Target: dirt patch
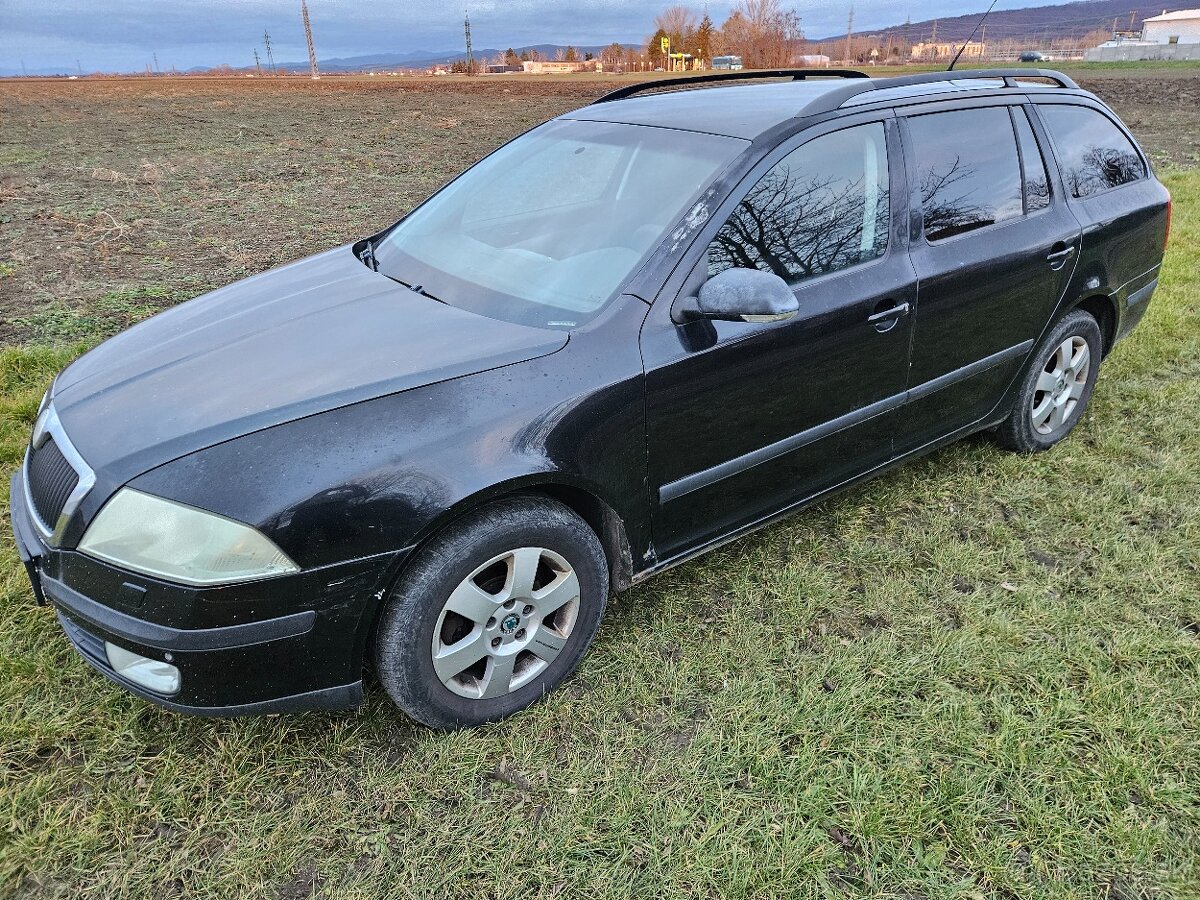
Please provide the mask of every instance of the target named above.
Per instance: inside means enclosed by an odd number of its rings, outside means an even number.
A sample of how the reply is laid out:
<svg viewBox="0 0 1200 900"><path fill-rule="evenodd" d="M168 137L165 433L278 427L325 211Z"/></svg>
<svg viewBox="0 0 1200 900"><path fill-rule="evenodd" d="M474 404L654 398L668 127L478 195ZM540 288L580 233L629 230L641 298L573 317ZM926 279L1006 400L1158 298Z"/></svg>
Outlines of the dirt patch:
<svg viewBox="0 0 1200 900"><path fill-rule="evenodd" d="M159 79L0 82L0 279L0 344L95 341L160 309L261 270L358 238L390 223L472 162L521 131L562 112L583 105L617 84L602 78L439 79L381 78ZM1114 105L1161 167L1200 164L1200 77L1105 75L1081 82Z"/></svg>

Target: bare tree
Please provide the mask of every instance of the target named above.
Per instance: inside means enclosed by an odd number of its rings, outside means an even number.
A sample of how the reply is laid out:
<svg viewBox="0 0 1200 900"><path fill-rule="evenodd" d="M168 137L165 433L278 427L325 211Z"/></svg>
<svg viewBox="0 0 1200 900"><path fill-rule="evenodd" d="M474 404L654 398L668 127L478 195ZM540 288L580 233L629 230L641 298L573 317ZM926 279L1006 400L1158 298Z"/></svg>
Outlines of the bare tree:
<svg viewBox="0 0 1200 900"><path fill-rule="evenodd" d="M723 53L740 55L748 68L770 68L788 66L803 37L799 17L794 10L783 10L779 0L742 0L722 27L720 43Z"/></svg>
<svg viewBox="0 0 1200 900"><path fill-rule="evenodd" d="M603 49L600 56L602 65L607 72L617 71L622 68L626 54L626 49L619 43L616 42Z"/></svg>
<svg viewBox="0 0 1200 900"><path fill-rule="evenodd" d="M655 28L664 32L671 40L672 52L687 52L687 37L695 32L698 22L695 12L687 7L682 5L669 6L654 19Z"/></svg>

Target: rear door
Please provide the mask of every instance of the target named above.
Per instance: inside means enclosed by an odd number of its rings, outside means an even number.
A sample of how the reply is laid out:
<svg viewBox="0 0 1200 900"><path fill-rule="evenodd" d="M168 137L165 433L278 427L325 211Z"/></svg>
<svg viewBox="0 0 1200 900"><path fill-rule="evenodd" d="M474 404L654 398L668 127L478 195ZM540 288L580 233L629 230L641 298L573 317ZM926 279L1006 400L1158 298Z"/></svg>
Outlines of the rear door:
<svg viewBox="0 0 1200 900"><path fill-rule="evenodd" d="M1024 104L1002 97L967 105L961 101L923 108L904 117L904 133L914 215L911 254L918 280L909 390L897 451L914 449L980 420L994 408L1049 320L1067 286L1078 255L1081 228L1049 174Z"/></svg>
<svg viewBox="0 0 1200 900"><path fill-rule="evenodd" d="M1142 312L1161 263L1166 235L1168 192L1150 175L1147 164L1124 129L1104 110L1092 104L1039 101L1035 107L1051 138L1068 203L1083 226L1081 259L1075 282L1084 290L1111 292L1124 309L1122 317L1124 328L1132 327Z"/></svg>

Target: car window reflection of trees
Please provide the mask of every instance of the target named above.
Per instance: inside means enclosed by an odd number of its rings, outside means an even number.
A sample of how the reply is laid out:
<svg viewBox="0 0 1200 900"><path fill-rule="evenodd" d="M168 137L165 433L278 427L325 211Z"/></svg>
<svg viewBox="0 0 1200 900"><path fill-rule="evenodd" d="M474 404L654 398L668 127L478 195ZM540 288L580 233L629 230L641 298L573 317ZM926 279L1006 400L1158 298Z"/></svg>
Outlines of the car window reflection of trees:
<svg viewBox="0 0 1200 900"><path fill-rule="evenodd" d="M1067 179L1074 196L1082 197L1137 180L1144 174L1141 160L1135 153L1117 148L1092 145L1083 151L1077 164L1071 166L1067 172Z"/></svg>
<svg viewBox="0 0 1200 900"><path fill-rule="evenodd" d="M775 273L790 283L845 268L882 255L886 251L890 194L885 183L870 191L866 176L851 180L835 176L805 176L784 160L759 181L742 200L709 248L709 276L732 267L758 268Z"/></svg>

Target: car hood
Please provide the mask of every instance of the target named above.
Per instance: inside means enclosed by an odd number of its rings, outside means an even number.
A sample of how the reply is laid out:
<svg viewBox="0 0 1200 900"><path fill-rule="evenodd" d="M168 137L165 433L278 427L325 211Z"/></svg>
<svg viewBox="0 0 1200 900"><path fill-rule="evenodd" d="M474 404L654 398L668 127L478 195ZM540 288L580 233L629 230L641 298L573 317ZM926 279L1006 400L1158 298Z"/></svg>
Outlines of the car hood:
<svg viewBox="0 0 1200 900"><path fill-rule="evenodd" d="M168 310L108 340L73 363L57 378L53 402L64 430L85 460L108 482L118 484L170 460L256 430L360 401L550 354L567 344L567 334L494 320L443 304L413 291L364 266L347 246L248 278Z"/></svg>

